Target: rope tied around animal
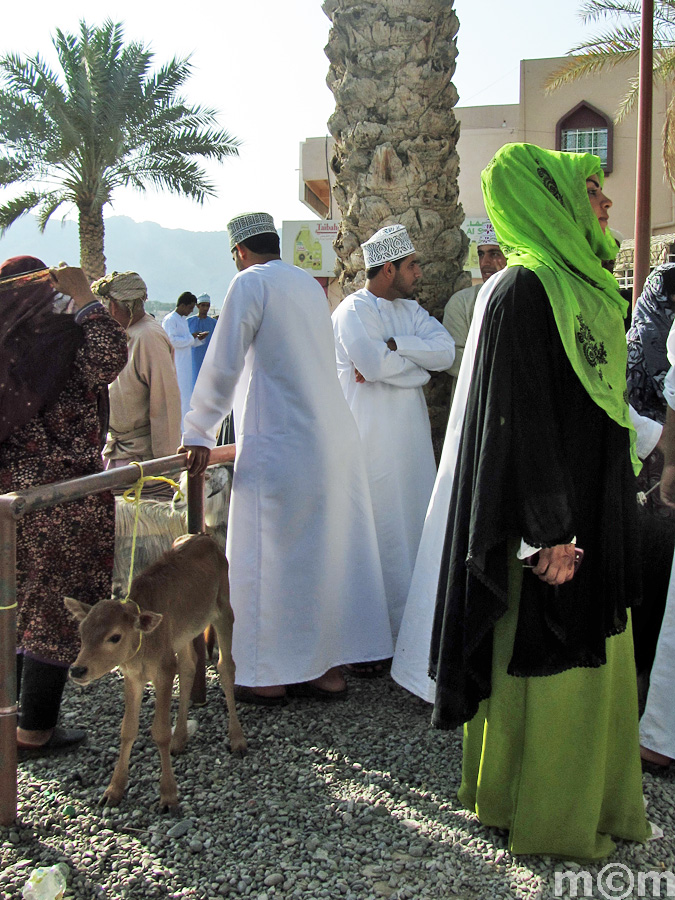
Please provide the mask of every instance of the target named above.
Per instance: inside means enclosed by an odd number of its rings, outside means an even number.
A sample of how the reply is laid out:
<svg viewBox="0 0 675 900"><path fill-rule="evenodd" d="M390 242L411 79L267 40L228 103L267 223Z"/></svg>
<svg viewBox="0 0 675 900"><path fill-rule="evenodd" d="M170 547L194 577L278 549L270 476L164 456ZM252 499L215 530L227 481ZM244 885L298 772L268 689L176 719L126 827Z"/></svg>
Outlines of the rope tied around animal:
<svg viewBox="0 0 675 900"><path fill-rule="evenodd" d="M124 502L135 503L135 512L127 592L125 598L120 601L124 604L129 602L135 605L140 616L141 610L137 603L130 598L130 592L133 579L134 561L135 557L137 534L140 512L140 505L141 495L144 485L149 482L163 482L169 484L175 489L178 499L183 500L183 495L178 484L173 480L165 476L152 476L144 475L142 462L132 461L131 465L137 466L141 472L137 481L121 495ZM140 630L138 647L130 659L134 657L140 650L142 644L143 632Z"/></svg>

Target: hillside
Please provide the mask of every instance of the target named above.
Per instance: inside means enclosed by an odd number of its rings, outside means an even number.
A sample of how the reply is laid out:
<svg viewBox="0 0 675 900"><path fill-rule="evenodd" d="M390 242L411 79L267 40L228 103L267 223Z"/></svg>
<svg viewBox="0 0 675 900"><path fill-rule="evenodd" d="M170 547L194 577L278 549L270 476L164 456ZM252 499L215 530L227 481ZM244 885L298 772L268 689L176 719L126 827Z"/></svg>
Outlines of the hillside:
<svg viewBox="0 0 675 900"><path fill-rule="evenodd" d="M180 293L188 289L197 295L206 291L211 297L212 305L219 308L236 270L230 254L226 232L194 232L178 229L168 229L152 222L135 223L130 217L106 217L106 271L136 270L147 283L150 300L173 304ZM45 233L41 235L33 217L28 216L16 221L0 240L0 261L16 255L35 255L52 265L62 261L79 265L78 223L69 220L61 224L58 220L48 223Z"/></svg>

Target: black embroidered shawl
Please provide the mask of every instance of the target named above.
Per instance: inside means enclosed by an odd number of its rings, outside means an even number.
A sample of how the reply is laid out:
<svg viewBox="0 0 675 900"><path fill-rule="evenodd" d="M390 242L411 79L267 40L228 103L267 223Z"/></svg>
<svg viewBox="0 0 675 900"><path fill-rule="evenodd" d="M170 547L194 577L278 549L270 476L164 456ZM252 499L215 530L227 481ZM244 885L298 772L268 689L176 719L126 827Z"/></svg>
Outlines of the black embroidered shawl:
<svg viewBox="0 0 675 900"><path fill-rule="evenodd" d="M567 359L546 294L538 278L526 268L514 267L499 283L486 310L475 362L453 487L432 638L430 672L437 684L433 722L439 727L455 727L473 717L480 701L490 695L493 627L507 607L507 540L516 537L541 548L567 542L574 536L587 555L573 580L560 587L547 586L529 571L524 572L517 630L509 672L516 676L546 676L579 666L596 667L605 664L605 638L626 628L626 609L639 595L635 481L630 461L629 433L597 406L585 391Z"/></svg>

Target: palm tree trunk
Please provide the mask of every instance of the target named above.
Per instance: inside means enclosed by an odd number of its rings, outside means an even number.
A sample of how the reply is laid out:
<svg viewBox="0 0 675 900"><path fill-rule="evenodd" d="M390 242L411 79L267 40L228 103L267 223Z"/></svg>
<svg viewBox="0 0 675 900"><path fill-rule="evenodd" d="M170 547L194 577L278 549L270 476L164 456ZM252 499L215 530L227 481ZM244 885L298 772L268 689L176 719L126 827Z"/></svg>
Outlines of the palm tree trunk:
<svg viewBox="0 0 675 900"><path fill-rule="evenodd" d="M104 224L102 207L93 208L79 207L80 265L91 282L106 275L104 248Z"/></svg>
<svg viewBox="0 0 675 900"><path fill-rule="evenodd" d="M450 0L360 0L324 0L323 9L332 22L326 53L330 62L327 82L335 97L337 107L328 124L336 143L332 166L336 174L335 198L343 216L336 244L340 282L345 295L365 284L365 272L360 244L384 225L399 222L406 226L422 262L424 279L418 300L430 313L441 319L445 303L454 291L471 283L462 270L469 243L460 226L465 215L458 201L457 176L460 162L455 148L460 129L452 111L459 97L452 82L457 52L455 38L459 25ZM432 378L427 395L435 448L440 448L447 423L451 380L444 373Z"/></svg>

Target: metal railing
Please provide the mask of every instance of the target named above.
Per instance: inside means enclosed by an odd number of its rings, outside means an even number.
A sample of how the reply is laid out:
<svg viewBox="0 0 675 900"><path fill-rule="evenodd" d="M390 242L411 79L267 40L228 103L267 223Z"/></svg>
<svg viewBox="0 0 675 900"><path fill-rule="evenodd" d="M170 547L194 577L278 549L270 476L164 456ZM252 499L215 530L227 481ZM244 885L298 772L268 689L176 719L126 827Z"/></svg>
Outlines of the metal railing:
<svg viewBox="0 0 675 900"><path fill-rule="evenodd" d="M17 819L17 740L16 736L17 716L16 679L16 574L17 522L30 512L81 499L91 494L128 487L139 479L139 466L131 465L63 482L51 483L20 491L0 495L0 825L10 825ZM194 478L188 475L187 520L188 533L197 533L204 530L204 476ZM173 475L186 468L187 453L143 462L143 474L148 475ZM211 451L210 464L231 461L230 448L218 447Z"/></svg>

